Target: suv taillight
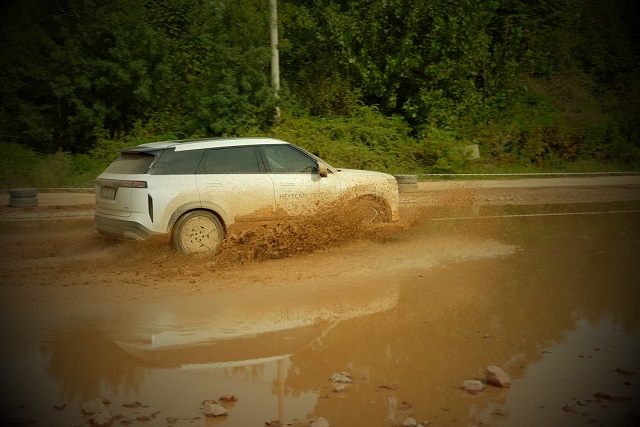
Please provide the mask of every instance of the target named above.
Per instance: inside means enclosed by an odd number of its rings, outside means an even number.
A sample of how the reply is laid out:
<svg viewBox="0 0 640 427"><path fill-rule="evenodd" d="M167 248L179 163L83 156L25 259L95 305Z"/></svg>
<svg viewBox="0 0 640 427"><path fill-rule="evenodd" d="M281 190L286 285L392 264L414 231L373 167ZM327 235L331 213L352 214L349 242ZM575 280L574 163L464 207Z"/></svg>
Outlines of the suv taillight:
<svg viewBox="0 0 640 427"><path fill-rule="evenodd" d="M147 188L147 182L145 181L131 181L123 180L125 181L121 181L120 187L135 188Z"/></svg>
<svg viewBox="0 0 640 427"><path fill-rule="evenodd" d="M133 188L148 188L147 181L129 180L100 179L96 179L96 184L101 187L120 188L118 187Z"/></svg>

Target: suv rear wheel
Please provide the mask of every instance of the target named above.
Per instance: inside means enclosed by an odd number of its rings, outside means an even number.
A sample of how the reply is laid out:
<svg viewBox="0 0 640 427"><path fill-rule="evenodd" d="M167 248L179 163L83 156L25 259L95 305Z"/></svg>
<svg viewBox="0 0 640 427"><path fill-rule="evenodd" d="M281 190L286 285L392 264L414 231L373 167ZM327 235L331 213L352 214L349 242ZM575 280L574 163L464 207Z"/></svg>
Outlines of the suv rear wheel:
<svg viewBox="0 0 640 427"><path fill-rule="evenodd" d="M202 210L198 210L189 212L178 219L173 228L171 239L173 245L182 252L188 254L212 254L217 251L224 238L224 230L218 218L210 212Z"/></svg>

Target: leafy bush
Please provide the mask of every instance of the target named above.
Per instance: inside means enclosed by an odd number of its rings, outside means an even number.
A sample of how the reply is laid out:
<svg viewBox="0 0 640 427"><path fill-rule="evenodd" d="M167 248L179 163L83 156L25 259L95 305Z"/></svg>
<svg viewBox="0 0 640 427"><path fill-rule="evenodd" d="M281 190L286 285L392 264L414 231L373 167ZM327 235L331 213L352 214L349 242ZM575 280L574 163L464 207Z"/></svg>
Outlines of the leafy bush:
<svg viewBox="0 0 640 427"><path fill-rule="evenodd" d="M5 143L1 142L0 147L3 154L0 158L0 181L3 188L15 187L32 186L33 184L32 178L37 166L41 160L42 157L35 152L15 143Z"/></svg>
<svg viewBox="0 0 640 427"><path fill-rule="evenodd" d="M300 146L324 159L335 166L350 168L378 170L393 173L406 173L417 170L418 166L415 157L417 146L414 140L408 136L408 127L402 119L384 117L377 109L369 107L361 107L349 117L294 117L284 113L279 123L272 130L271 135Z"/></svg>
<svg viewBox="0 0 640 427"><path fill-rule="evenodd" d="M61 151L51 154L41 154L17 144L11 143L0 143L0 149L4 155L0 157L0 189L25 187L46 188L87 188L92 187L95 179L106 167L117 153L114 149L111 155L102 158L86 154L72 154Z"/></svg>

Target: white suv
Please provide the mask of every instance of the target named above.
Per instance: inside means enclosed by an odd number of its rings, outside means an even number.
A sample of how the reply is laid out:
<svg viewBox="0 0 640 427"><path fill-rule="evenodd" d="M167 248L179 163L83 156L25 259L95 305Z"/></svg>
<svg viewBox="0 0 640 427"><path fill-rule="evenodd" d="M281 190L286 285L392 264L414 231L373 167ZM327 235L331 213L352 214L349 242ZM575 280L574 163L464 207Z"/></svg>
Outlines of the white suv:
<svg viewBox="0 0 640 427"><path fill-rule="evenodd" d="M236 225L245 228L252 223L283 220L309 214L334 202L367 200L372 221L396 221L399 217L399 199L397 182L394 176L378 172L341 169L334 168L312 154L292 144L280 140L267 138L227 138L219 139L155 142L120 150L120 155L96 180L96 226L99 231L112 236L144 240L156 235L168 236L175 247L185 253L213 253Z"/></svg>

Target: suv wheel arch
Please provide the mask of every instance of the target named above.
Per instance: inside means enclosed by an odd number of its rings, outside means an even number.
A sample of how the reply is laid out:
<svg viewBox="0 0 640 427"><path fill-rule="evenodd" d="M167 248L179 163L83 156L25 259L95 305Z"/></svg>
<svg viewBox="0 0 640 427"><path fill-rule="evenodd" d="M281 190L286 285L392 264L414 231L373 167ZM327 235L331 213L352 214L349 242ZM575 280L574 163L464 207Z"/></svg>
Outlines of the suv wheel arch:
<svg viewBox="0 0 640 427"><path fill-rule="evenodd" d="M169 219L167 226L167 232L170 233L176 222L180 218L191 211L198 210L208 211L217 217L226 233L227 226L227 222L224 216L219 213L219 210L211 208L207 206L203 206L197 202L191 202L181 206L175 210Z"/></svg>

